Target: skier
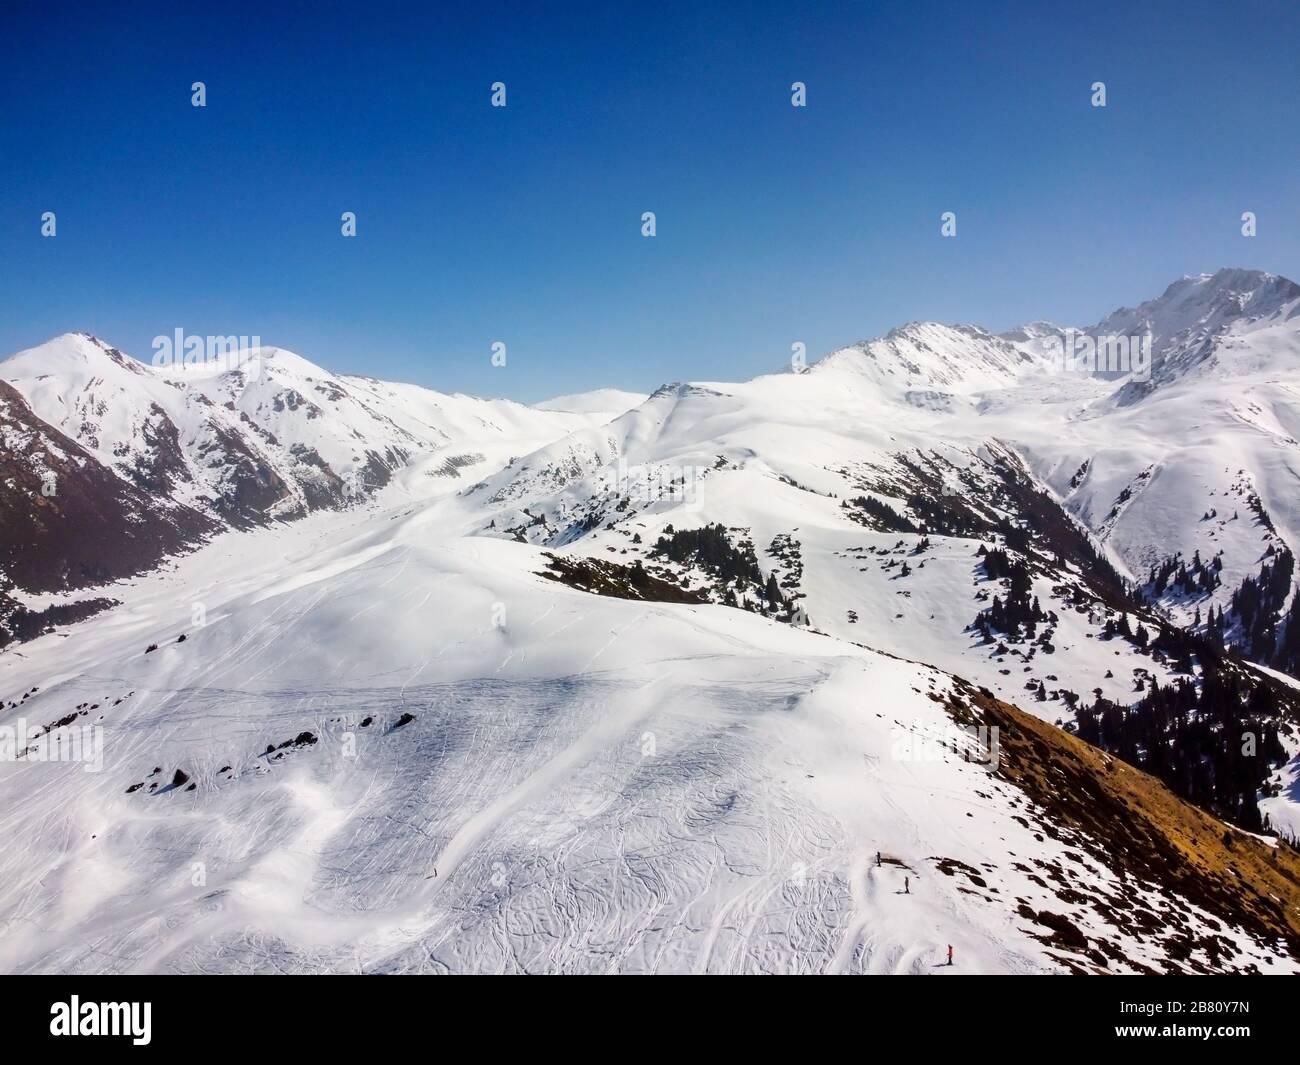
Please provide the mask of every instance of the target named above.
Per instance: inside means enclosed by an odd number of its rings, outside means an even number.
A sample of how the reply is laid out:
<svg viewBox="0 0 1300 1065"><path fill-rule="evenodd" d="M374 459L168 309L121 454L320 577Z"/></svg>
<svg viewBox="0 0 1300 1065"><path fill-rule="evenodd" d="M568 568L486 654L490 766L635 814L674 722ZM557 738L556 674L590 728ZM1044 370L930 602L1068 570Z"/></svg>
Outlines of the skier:
<svg viewBox="0 0 1300 1065"><path fill-rule="evenodd" d="M905 894L910 894L910 878L905 876Z"/></svg>
<svg viewBox="0 0 1300 1065"><path fill-rule="evenodd" d="M947 948L947 965L952 967L953 963L953 948L950 943Z"/></svg>
<svg viewBox="0 0 1300 1065"><path fill-rule="evenodd" d="M877 850L876 859L876 866L877 868L881 867L881 852Z"/></svg>

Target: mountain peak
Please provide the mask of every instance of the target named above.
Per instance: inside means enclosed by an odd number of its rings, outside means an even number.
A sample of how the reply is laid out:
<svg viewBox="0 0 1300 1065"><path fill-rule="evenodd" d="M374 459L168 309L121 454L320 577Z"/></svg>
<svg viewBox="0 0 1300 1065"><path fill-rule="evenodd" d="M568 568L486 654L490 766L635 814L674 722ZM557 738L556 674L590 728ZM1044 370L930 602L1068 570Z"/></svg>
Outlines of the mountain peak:
<svg viewBox="0 0 1300 1065"><path fill-rule="evenodd" d="M621 413L643 403L649 396L644 393L638 393L612 388L600 388L585 392L559 396L533 404L534 408L542 411L584 414L603 413Z"/></svg>
<svg viewBox="0 0 1300 1065"><path fill-rule="evenodd" d="M1030 343L1048 337L1061 336L1068 328L1046 320L1036 320L997 334L1002 339L1019 344Z"/></svg>
<svg viewBox="0 0 1300 1065"><path fill-rule="evenodd" d="M55 336L36 346L19 352L0 362L4 377L10 380L64 373L81 374L87 371L101 373L113 366L130 373L143 373L143 367L120 350L90 332L69 332Z"/></svg>
<svg viewBox="0 0 1300 1065"><path fill-rule="evenodd" d="M1212 273L1185 276L1169 285L1161 296L1132 308L1118 309L1086 332L1096 337L1150 337L1151 372L1146 380L1129 382L1116 394L1116 402L1128 406L1160 387L1217 362L1226 335L1243 335L1281 324L1300 311L1300 286L1287 278L1256 269L1224 268Z"/></svg>
<svg viewBox="0 0 1300 1065"><path fill-rule="evenodd" d="M1161 296L1132 308L1119 308L1089 331L1093 333L1151 333L1158 353L1163 343L1190 329L1218 332L1238 318L1260 319L1274 316L1300 298L1300 286L1287 278L1256 269L1224 268L1214 273L1185 276L1169 285Z"/></svg>
<svg viewBox="0 0 1300 1065"><path fill-rule="evenodd" d="M813 367L823 372L847 372L866 377L886 391L911 395L919 393L970 394L1011 384L1035 360L1012 343L975 325L947 325L935 322L910 322L875 340L865 341L832 353Z"/></svg>

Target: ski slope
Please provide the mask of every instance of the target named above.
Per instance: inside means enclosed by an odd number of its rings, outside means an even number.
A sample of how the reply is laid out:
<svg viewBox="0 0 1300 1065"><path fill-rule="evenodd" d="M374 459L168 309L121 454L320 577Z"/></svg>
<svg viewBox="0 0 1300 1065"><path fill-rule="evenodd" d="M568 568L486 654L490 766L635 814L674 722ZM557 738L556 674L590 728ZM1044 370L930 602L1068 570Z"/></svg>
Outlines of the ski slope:
<svg viewBox="0 0 1300 1065"><path fill-rule="evenodd" d="M1077 567L1035 577L1033 593L1056 612L1052 652L1027 653L980 642L970 625L992 589L969 537L872 531L845 504L861 494L895 501L921 471L967 502L994 499L998 464L1017 463L1079 521L1101 551L1131 577L1174 551L1224 551L1224 595L1257 569L1267 544L1296 542L1296 336L1287 286L1238 274L1190 279L1140 316L1160 326L1156 386L1134 399L1126 381L1056 374L1043 360L1043 323L1009 335L919 323L831 356L805 373L665 386L647 398L606 390L529 407L326 373L286 351L266 351L255 381L212 367L161 373L84 337L0 365L34 412L127 480L168 453L148 427L177 427L173 502L202 507L239 474L230 450L205 465L203 439L225 427L287 487L267 512L296 521L229 523L195 550L99 590L118 605L0 653L0 728L103 728L103 770L27 758L0 761L0 970L19 972L642 972L1003 973L1086 971L1297 971L1296 958L1139 872L1004 772L954 722L966 679L1050 722L1069 718L1061 700L1033 701L1030 686L1128 698L1141 669L1168 683L1168 671L1099 637L1106 610L1065 606ZM786 578L804 613L789 623L716 603L658 602L591 594L547 578L551 558L654 567L659 537L717 522L753 548L761 574ZM327 506L309 506L312 478L362 478L383 475ZM1271 810L1285 824L1296 808L1293 765ZM707 588L707 572L680 567L687 591ZM1159 933L1124 916L1148 912ZM1190 356L1213 333L1213 356ZM1168 607L1186 624L1193 604Z"/></svg>
<svg viewBox="0 0 1300 1065"><path fill-rule="evenodd" d="M723 607L642 603L585 595L537 577L543 558L534 546L459 534L465 500L453 496L422 505L316 517L280 529L224 534L208 549L121 590L124 606L67 636L46 636L0 659L0 682L9 693L39 688L19 709L37 723L84 704L104 730L104 771L92 774L73 764L3 763L0 800L8 846L0 856L0 968L25 972L527 971L602 972L934 972L952 942L962 972L1043 972L1059 966L1007 905L1013 897L1040 909L1062 905L1034 868L1078 869L1079 885L1093 892L1109 875L1100 865L1071 866L1068 843L1042 836L1032 802L979 764L946 749L940 758L899 757L913 737L951 736L951 720L933 698L952 683L945 673ZM982 892L937 869L940 858L980 872ZM1291 964L1243 941L1244 955L1269 968ZM1124 944L1136 960L1156 965L1159 947ZM205 605L205 625L193 625L193 603ZM178 768L196 788L170 786ZM307 731L317 742L279 748Z"/></svg>

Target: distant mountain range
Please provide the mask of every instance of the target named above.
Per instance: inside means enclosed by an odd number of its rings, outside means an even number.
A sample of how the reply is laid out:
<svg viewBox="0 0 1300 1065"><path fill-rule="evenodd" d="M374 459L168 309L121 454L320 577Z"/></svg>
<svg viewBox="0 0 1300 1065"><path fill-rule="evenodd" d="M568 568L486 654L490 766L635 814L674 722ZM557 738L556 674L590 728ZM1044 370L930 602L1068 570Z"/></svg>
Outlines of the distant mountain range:
<svg viewBox="0 0 1300 1065"><path fill-rule="evenodd" d="M1159 297L1077 329L1039 321L1008 332L915 322L802 367L744 382L671 383L648 396L605 389L527 406L330 373L283 349L260 348L196 367L151 367L86 334L68 334L0 363L0 727L22 714L50 732L100 721L118 743L102 774L64 773L55 789L33 790L33 765L0 777L0 797L27 834L0 863L0 918L62 931L0 940L0 962L27 969L426 969L915 971L943 941L992 971L1294 971L1300 967L1300 857L1284 840L1300 839L1300 622L1294 556L1300 532L1300 285L1260 271L1234 269L1177 280ZM214 871L206 893L168 892L191 859ZM142 931L140 896L166 933ZM1110 350L1142 365L1073 357Z"/></svg>

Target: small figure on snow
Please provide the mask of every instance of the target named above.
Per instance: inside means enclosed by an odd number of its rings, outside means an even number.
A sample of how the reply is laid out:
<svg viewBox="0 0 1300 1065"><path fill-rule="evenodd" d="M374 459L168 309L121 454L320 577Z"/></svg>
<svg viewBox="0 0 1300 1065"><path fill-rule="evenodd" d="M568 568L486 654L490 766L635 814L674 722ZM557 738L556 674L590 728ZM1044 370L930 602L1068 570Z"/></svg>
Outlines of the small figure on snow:
<svg viewBox="0 0 1300 1065"><path fill-rule="evenodd" d="M947 947L947 966L953 966L953 947L950 943Z"/></svg>

